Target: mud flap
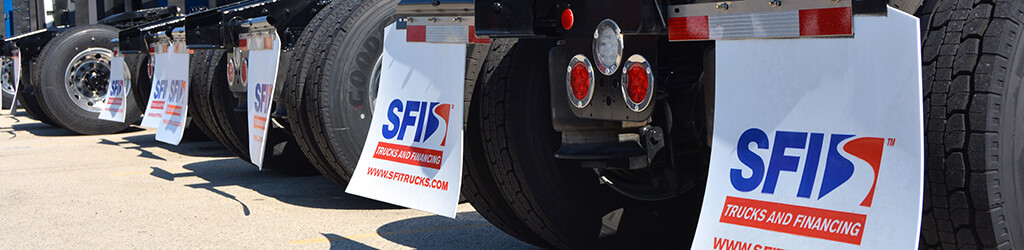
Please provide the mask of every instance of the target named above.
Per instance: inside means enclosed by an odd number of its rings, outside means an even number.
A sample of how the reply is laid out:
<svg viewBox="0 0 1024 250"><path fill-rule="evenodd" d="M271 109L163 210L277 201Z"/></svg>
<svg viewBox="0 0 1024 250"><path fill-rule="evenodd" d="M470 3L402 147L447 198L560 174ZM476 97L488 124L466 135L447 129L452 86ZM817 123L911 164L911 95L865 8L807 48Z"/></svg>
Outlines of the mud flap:
<svg viewBox="0 0 1024 250"><path fill-rule="evenodd" d="M163 115L167 97L165 90L167 87L166 77L169 69L168 59L168 53L169 43L156 43L150 47L153 71L152 78L152 86L149 98L141 125L142 127L153 128L159 128L163 119Z"/></svg>
<svg viewBox="0 0 1024 250"><path fill-rule="evenodd" d="M346 192L394 204L454 218L461 184L463 143L462 136L466 44L435 44L406 42L406 30L398 30L392 25L386 27L381 78L374 114L370 129L355 171Z"/></svg>
<svg viewBox="0 0 1024 250"><path fill-rule="evenodd" d="M249 50L247 61L243 62L243 72L246 76L241 79L246 83L247 93L247 113L250 162L262 169L262 165L267 141L268 127L272 127L270 113L273 102L273 95L276 85L280 53L280 39L274 29L261 32L239 34L240 49Z"/></svg>
<svg viewBox="0 0 1024 250"><path fill-rule="evenodd" d="M123 123L125 120L125 115L127 104L127 93L129 93L129 80L124 76L127 69L124 56L116 47L113 52L113 56L110 63L110 77L107 88L107 95L102 103L97 106L101 109L98 116L98 119Z"/></svg>
<svg viewBox="0 0 1024 250"><path fill-rule="evenodd" d="M164 66L166 74L161 80L164 86L164 90L166 101L161 123L158 128L156 135L156 140L174 145L178 145L183 137L188 109L189 77L189 51L186 47L182 36L180 41L177 37L171 45L172 50L167 53L166 62Z"/></svg>
<svg viewBox="0 0 1024 250"><path fill-rule="evenodd" d="M714 128L710 171L697 231L692 247L696 249L723 249L739 246L754 249L880 249L916 249L919 235L923 186L923 127L919 23L917 18L889 7L887 16L854 16L855 38L750 40L716 41L716 84Z"/></svg>
<svg viewBox="0 0 1024 250"><path fill-rule="evenodd" d="M20 50L15 50L12 57L13 65L12 69L13 73L11 76L12 85L14 86L14 93L12 96L11 104L9 107L9 114L14 115L17 109L17 98L22 72L21 55ZM4 100L0 100L1 103ZM1 94L0 98L2 98Z"/></svg>

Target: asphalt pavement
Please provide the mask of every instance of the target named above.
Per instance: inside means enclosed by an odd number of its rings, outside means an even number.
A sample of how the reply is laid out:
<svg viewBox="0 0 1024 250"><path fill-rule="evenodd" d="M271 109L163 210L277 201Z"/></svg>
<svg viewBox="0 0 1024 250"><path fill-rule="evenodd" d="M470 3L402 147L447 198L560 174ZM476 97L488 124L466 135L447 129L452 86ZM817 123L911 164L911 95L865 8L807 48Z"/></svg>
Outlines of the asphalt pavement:
<svg viewBox="0 0 1024 250"><path fill-rule="evenodd" d="M262 171L238 158L213 141L187 140L176 146L154 141L155 130L135 127L119 134L92 136L76 135L68 131L32 120L23 113L13 117L5 109L0 117L0 245L10 249L66 248L148 248L169 249L192 248L252 248L355 249L372 248L519 249L532 247L505 234L487 222L467 203L459 205L456 220L346 194L343 188L320 176L290 176L271 171Z"/></svg>

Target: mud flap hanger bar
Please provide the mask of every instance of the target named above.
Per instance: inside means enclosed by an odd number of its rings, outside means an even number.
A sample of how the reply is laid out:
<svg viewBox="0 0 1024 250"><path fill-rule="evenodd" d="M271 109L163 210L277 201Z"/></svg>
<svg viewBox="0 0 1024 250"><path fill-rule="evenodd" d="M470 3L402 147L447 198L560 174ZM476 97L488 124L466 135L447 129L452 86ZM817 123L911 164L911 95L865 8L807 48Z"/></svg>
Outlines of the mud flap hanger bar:
<svg viewBox="0 0 1024 250"><path fill-rule="evenodd" d="M4 47L8 50L3 53L7 56L12 55L14 50L20 50L22 61L28 63L39 55L46 44L60 33L64 28L50 28L38 30L9 38L4 40ZM24 87L28 87L18 91L34 92L34 81L22 81ZM30 76L32 67L26 66L22 68L22 76Z"/></svg>
<svg viewBox="0 0 1024 250"><path fill-rule="evenodd" d="M490 39L481 39L476 36L475 25L474 5L473 1L458 0L452 1L438 1L404 0L396 7L397 29L402 30L407 30L407 42L458 43L462 44L469 43L490 43Z"/></svg>
<svg viewBox="0 0 1024 250"><path fill-rule="evenodd" d="M319 11L331 1L324 0L316 1L281 0L257 0L239 3L188 15L185 19L186 39L189 48L196 49L227 49L239 46L237 38L240 33L257 28L252 26L260 18L271 27L276 29L282 40L282 49L290 48L303 29L315 15Z"/></svg>
<svg viewBox="0 0 1024 250"><path fill-rule="evenodd" d="M171 39L167 36L168 32L177 27L182 27L184 20L184 16L177 17L166 19L153 23L123 30L119 32L119 42L118 46L122 53L132 54L135 53L143 53L149 51L150 44L158 40L160 36L164 36L164 39Z"/></svg>

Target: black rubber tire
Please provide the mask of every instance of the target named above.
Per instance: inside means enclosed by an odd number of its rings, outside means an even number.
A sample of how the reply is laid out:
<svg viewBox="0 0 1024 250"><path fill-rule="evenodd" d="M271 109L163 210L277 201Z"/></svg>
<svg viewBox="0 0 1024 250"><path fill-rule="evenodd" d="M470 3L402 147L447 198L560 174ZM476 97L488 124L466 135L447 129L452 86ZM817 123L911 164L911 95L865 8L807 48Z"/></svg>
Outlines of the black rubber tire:
<svg viewBox="0 0 1024 250"><path fill-rule="evenodd" d="M70 99L65 88L64 72L68 64L76 54L90 48L98 48L113 49L110 40L118 38L118 29L105 25L85 25L65 30L48 43L44 47L33 67L31 79L39 87L36 91L36 96L43 111L59 126L79 134L106 134L118 132L123 130L136 120L141 118L141 110L134 99L135 95L128 93L126 104L126 123L105 121L98 119L98 113L82 109Z"/></svg>
<svg viewBox="0 0 1024 250"><path fill-rule="evenodd" d="M465 140L462 196L472 204L476 211L493 225L513 237L530 244L547 248L552 246L534 232L517 216L507 200L503 197L489 165L481 140ZM468 53L469 62L484 63L483 67L468 67L467 71L475 68L475 72L467 72L467 79L475 80L487 77L492 72L515 43L514 39L497 39L492 42L486 53ZM467 104L466 109L469 114L467 121L476 121L480 119L479 105ZM477 135L481 133L479 122L467 122L465 131L466 135ZM472 100L479 100L480 91L475 91L472 96ZM470 52L474 52L471 47Z"/></svg>
<svg viewBox="0 0 1024 250"><path fill-rule="evenodd" d="M331 180L343 185L350 179L368 132L372 113L366 93L371 70L382 50L384 27L393 22L395 0L339 0L332 2L313 19L303 32L296 45L290 66L286 91L290 127L304 153L321 172Z"/></svg>
<svg viewBox="0 0 1024 250"><path fill-rule="evenodd" d="M33 88L24 83L29 80L24 78L18 88L18 95L17 93L18 105L14 108L25 110L27 115L33 119L52 126L57 126L49 116L43 110L39 103L39 101L34 94ZM23 67L30 65L30 64L25 63Z"/></svg>
<svg viewBox="0 0 1024 250"><path fill-rule="evenodd" d="M216 57L222 57L224 53L223 50L197 50L190 58L190 78L192 82L192 91L194 99L190 99L190 113L203 118L199 122L209 130L209 136L231 152L236 155L241 156L247 155L247 150L242 150L236 142L229 140L223 129L219 120L222 117L215 115L215 109L220 108L230 108L233 113L234 105L215 105L215 99L212 94L213 83L214 79L210 78L211 72L217 69L209 64Z"/></svg>
<svg viewBox="0 0 1024 250"><path fill-rule="evenodd" d="M127 64L132 71L132 79L133 77L131 91L135 96L136 105L144 112L149 100L152 83L148 66L149 61L151 57L148 53L139 53L137 54L126 54L125 59Z"/></svg>
<svg viewBox="0 0 1024 250"><path fill-rule="evenodd" d="M949 249L961 248L1016 249L1024 248L1024 91L1021 87L1024 70L1024 2L1016 0L975 1L970 0L925 1L918 13L922 24L925 137L925 184L921 244L922 248Z"/></svg>
<svg viewBox="0 0 1024 250"><path fill-rule="evenodd" d="M629 199L601 184L592 169L583 168L578 162L559 160L553 157L562 136L552 129L547 67L547 53L554 45L554 41L532 39L518 41L506 56L489 58L500 61L496 68L478 81L471 108L470 126L480 126L477 134L466 133L467 151L476 156L483 155L487 160L486 164L472 164L470 174L482 168L489 170L501 195L517 218L508 218L508 214L497 214L506 222L522 221L532 231L550 245L559 248L598 248L688 246L695 230L703 186L698 186L676 198L654 202ZM604 216L613 214L621 210L617 225L605 224ZM468 145L480 145L482 153ZM609 232L615 227L614 233L602 236L602 232Z"/></svg>
<svg viewBox="0 0 1024 250"><path fill-rule="evenodd" d="M2 104L0 104L0 107L2 107L2 109L9 109L12 103L11 99L15 98L13 94L9 94L5 92L3 92L2 95L3 95L1 101L2 99Z"/></svg>

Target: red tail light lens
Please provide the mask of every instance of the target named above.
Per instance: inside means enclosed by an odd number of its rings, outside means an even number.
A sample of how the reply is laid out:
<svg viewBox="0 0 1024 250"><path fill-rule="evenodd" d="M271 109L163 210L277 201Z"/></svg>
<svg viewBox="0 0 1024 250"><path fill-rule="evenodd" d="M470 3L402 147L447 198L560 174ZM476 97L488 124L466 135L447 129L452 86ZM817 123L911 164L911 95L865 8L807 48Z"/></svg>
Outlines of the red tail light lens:
<svg viewBox="0 0 1024 250"><path fill-rule="evenodd" d="M243 86L247 86L247 68L248 66L247 59L242 59L241 66L240 64L239 76L243 85Z"/></svg>
<svg viewBox="0 0 1024 250"><path fill-rule="evenodd" d="M630 100L635 103L639 103L643 101L649 91L648 86L648 80L647 69L639 64L633 64L628 68L627 77L628 77L627 94Z"/></svg>
<svg viewBox="0 0 1024 250"><path fill-rule="evenodd" d="M628 58L624 66L621 84L624 99L628 107L635 112L641 112L645 110L649 104L652 98L654 90L654 80L653 73L647 60L642 56L635 54Z"/></svg>
<svg viewBox="0 0 1024 250"><path fill-rule="evenodd" d="M583 63L577 62L573 67L572 65L570 84L572 94L575 99L584 99L587 95L590 87L589 80L590 80L588 75L587 70Z"/></svg>
<svg viewBox="0 0 1024 250"><path fill-rule="evenodd" d="M227 61L226 70L226 74L227 80L229 85L234 84L235 72L235 65L236 67L234 60L230 57Z"/></svg>
<svg viewBox="0 0 1024 250"><path fill-rule="evenodd" d="M567 67L566 82L566 88L569 101L575 108L583 108L587 106L592 98L594 90L594 76L592 66L587 58L583 54L578 54L571 59Z"/></svg>
<svg viewBox="0 0 1024 250"><path fill-rule="evenodd" d="M561 15L561 24L564 30L569 30L573 26L574 20L574 15L571 9L564 9Z"/></svg>

